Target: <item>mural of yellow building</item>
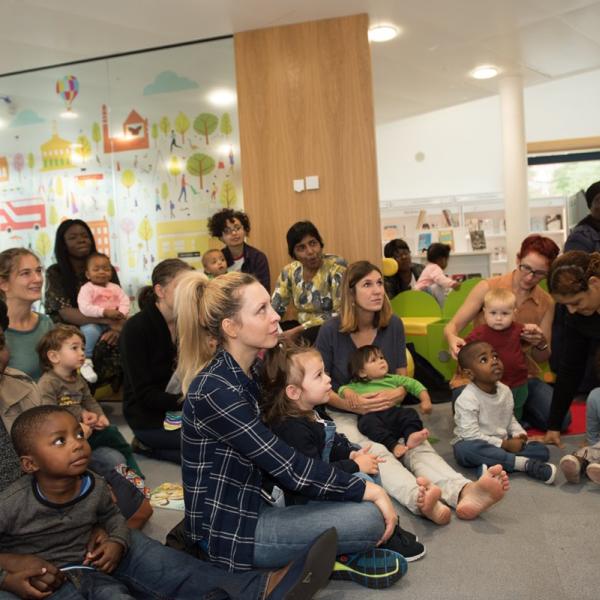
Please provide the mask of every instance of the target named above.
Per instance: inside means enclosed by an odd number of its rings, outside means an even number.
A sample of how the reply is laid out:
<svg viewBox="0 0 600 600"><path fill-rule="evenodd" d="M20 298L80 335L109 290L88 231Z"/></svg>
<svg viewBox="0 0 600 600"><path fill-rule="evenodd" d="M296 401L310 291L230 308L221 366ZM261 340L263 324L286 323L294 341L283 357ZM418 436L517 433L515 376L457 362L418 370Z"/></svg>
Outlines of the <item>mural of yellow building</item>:
<svg viewBox="0 0 600 600"><path fill-rule="evenodd" d="M207 219L197 220L178 220L156 223L157 239L157 260L161 261L167 258L181 258L197 269L202 269L200 255L208 249L211 238L207 230Z"/></svg>
<svg viewBox="0 0 600 600"><path fill-rule="evenodd" d="M43 164L42 171L56 170L63 169L74 168L75 166L72 162L72 153L73 149L70 141L60 138L55 126L51 139L41 145L41 152Z"/></svg>

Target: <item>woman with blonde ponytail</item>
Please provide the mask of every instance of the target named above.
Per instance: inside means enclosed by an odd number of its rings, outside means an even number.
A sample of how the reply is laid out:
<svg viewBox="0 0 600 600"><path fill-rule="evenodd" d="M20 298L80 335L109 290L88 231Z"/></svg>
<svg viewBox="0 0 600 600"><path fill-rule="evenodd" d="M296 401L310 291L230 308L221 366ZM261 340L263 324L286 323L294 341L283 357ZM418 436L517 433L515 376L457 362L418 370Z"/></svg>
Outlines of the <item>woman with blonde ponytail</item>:
<svg viewBox="0 0 600 600"><path fill-rule="evenodd" d="M369 569L391 567L390 576L376 578L377 585L389 586L403 573L400 556L388 550L373 549L377 543L386 540L395 528L397 516L387 494L378 486L298 453L278 438L264 424L260 414L257 357L261 349L276 347L279 337L279 317L271 306L268 292L252 275L231 272L208 281L194 274L181 277L176 300L180 358L178 371L187 390L182 419L182 462L187 536L215 562L230 571L283 566L313 538L334 525L339 537L338 551L356 553L353 570L343 569L365 584ZM270 493L274 483L312 499L329 501L291 507L274 506ZM216 342L217 350L210 360L210 337Z"/></svg>
<svg viewBox="0 0 600 600"><path fill-rule="evenodd" d="M560 431L563 420L566 415L583 379L589 356L597 354L600 348L600 252L569 251L560 256L552 263L548 277L548 289L556 302L565 306L568 312L564 320L563 344L552 399L548 429L543 442L561 446Z"/></svg>

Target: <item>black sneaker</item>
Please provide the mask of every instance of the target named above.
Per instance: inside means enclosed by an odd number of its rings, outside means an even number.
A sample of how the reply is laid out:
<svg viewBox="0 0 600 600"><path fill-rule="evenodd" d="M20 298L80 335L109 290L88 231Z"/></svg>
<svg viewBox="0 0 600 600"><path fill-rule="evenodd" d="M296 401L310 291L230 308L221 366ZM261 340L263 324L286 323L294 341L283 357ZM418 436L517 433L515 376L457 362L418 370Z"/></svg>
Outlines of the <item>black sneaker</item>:
<svg viewBox="0 0 600 600"><path fill-rule="evenodd" d="M391 550L382 548L376 548L363 552L338 556L330 578L334 580L344 580L351 581L372 589L385 589L390 587L407 572L407 562L404 557Z"/></svg>
<svg viewBox="0 0 600 600"><path fill-rule="evenodd" d="M136 437L133 437L131 444L132 451L137 454L140 454L145 456L152 457L153 453L152 449L144 444Z"/></svg>
<svg viewBox="0 0 600 600"><path fill-rule="evenodd" d="M557 472L557 468L550 463L539 461L541 460L529 459L526 464L525 469L525 473L530 477L542 481L546 484L550 485L554 482Z"/></svg>
<svg viewBox="0 0 600 600"><path fill-rule="evenodd" d="M392 550L399 553L405 558L407 562L412 562L421 558L427 553L424 545L418 542L415 535L402 529L399 525L397 525L391 537L382 547Z"/></svg>

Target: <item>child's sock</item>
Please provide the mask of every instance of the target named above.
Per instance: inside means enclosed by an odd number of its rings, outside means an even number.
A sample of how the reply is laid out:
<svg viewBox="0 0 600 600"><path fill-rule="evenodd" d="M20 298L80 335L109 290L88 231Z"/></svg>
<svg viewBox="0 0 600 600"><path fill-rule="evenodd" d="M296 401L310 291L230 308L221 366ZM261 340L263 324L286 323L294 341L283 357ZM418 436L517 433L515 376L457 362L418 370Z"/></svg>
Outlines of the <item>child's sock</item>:
<svg viewBox="0 0 600 600"><path fill-rule="evenodd" d="M529 459L527 457L519 456L515 456L515 465L514 467L515 471L519 471L523 472L526 470L526 466Z"/></svg>

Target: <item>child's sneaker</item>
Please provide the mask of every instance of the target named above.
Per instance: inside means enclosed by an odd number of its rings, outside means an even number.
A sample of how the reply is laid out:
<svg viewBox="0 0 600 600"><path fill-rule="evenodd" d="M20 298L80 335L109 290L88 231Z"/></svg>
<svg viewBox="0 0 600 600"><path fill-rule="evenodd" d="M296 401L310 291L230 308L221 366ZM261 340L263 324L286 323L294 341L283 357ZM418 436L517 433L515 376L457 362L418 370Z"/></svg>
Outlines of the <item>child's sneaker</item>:
<svg viewBox="0 0 600 600"><path fill-rule="evenodd" d="M530 477L544 482L544 483L549 485L553 483L555 479L557 471L556 467L550 463L539 461L541 460L529 459L526 464L525 469L525 473Z"/></svg>
<svg viewBox="0 0 600 600"><path fill-rule="evenodd" d="M94 369L93 363L91 359L86 358L83 364L80 369L80 373L83 378L89 383L96 383L98 378L98 377Z"/></svg>
<svg viewBox="0 0 600 600"><path fill-rule="evenodd" d="M390 587L406 573L407 567L407 562L403 556L389 549L376 548L364 552L337 556L330 579L351 581L372 589L384 589Z"/></svg>
<svg viewBox="0 0 600 600"><path fill-rule="evenodd" d="M586 473L590 480L596 484L600 484L600 463L590 463L586 469Z"/></svg>
<svg viewBox="0 0 600 600"><path fill-rule="evenodd" d="M570 454L562 457L559 463L559 467L569 483L578 484L580 481L580 477L582 469L582 462L574 455Z"/></svg>
<svg viewBox="0 0 600 600"><path fill-rule="evenodd" d="M402 529L399 525L397 525L391 537L383 546L383 547L399 553L409 562L415 561L423 557L426 553L424 545L420 543L415 535Z"/></svg>

